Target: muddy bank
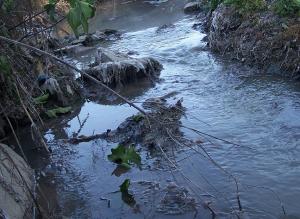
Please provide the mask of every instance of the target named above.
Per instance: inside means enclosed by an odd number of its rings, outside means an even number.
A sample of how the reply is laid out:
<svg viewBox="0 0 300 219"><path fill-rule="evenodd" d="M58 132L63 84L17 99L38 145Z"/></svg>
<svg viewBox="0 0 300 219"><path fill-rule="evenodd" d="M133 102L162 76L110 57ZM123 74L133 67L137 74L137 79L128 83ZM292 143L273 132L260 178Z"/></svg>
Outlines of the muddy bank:
<svg viewBox="0 0 300 219"><path fill-rule="evenodd" d="M298 79L300 76L300 57L299 53L300 49L300 22L299 17L295 16L287 17L281 17L271 10L262 10L258 12L243 12L235 7L227 5L221 4L211 13L203 19L203 15L200 16L208 35L207 39L209 48L213 51L231 59L236 60L251 66L256 66L268 74L277 74Z"/></svg>

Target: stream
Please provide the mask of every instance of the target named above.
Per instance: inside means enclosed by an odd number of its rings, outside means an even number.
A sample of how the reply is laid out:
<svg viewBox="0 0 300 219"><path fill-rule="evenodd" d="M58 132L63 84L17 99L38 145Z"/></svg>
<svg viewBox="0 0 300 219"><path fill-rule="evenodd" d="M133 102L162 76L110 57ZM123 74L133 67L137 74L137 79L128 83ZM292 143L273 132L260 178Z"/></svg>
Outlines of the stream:
<svg viewBox="0 0 300 219"><path fill-rule="evenodd" d="M181 119L182 124L197 129L221 139L225 139L238 145L204 136L200 137L191 131L181 129L185 136L191 139L204 141L205 149L215 161L238 180L241 203L244 212L242 218L300 218L300 86L299 82L294 82L275 75L266 75L259 71L214 55L206 48L205 33L201 30L195 30L191 27L198 20L193 16L184 15L182 9L186 1L178 0L168 1L123 1L119 4L113 1L105 2L91 23L91 31L107 28L121 30L125 32L121 39L107 44L106 47L123 52L135 51L135 57L151 56L160 61L164 67L158 83L153 86L133 85L124 93L131 101L140 102L152 97L160 96L176 91L176 98L183 98L183 105L186 109L186 116ZM111 148L117 145L100 140L74 145L68 144L63 141L79 130L81 135L90 135L104 132L108 129L114 129L128 117L136 114L136 110L121 102L116 104L87 101L74 113L59 123L52 123L44 135L52 150L51 157L42 161L31 158L33 166L42 171L39 181L44 194L50 201L49 207L54 215L60 215L66 218L202 218L212 218L209 210L202 205L210 202L213 209L218 213L217 218L237 218L235 213L238 209L234 180L226 174L210 161L200 156L193 150L182 150L174 152L181 170L194 184L189 182L177 172L170 169L162 156L139 146L138 150L142 157L143 169L133 168L127 173L119 177L112 175L116 165L106 160ZM196 200L196 206L194 210L175 212L163 205L160 198L164 197L170 183L189 190L188 194ZM130 205L122 200L120 193L115 192L126 178L130 178L132 182L130 189L136 201L135 205ZM175 25L156 33L159 26L171 23ZM89 59L89 53L81 55L78 60L86 63ZM210 193L214 198L204 195ZM286 213L285 217L282 208L282 204Z"/></svg>

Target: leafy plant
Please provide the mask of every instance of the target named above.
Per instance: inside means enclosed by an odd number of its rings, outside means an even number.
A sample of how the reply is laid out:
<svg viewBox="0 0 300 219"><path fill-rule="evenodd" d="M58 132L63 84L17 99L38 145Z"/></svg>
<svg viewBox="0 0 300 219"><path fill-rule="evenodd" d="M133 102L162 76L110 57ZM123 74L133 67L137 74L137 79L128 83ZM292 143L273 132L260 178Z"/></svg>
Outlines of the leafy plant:
<svg viewBox="0 0 300 219"><path fill-rule="evenodd" d="M143 120L144 118L144 116L139 114L137 115L136 115L132 117L133 121L135 121L137 123Z"/></svg>
<svg viewBox="0 0 300 219"><path fill-rule="evenodd" d="M93 17L94 17L96 8L93 5L93 1L91 0L66 0L69 4L70 8L67 14L67 18L68 22L74 33L77 37L79 34L79 30L78 32L79 27L82 27L84 32L88 34L88 20ZM44 7L50 17L50 19L55 19L54 14L55 16L55 9L57 2L57 0L49 0L48 5L47 3Z"/></svg>
<svg viewBox="0 0 300 219"><path fill-rule="evenodd" d="M111 153L112 154L108 155L108 159L113 162L123 166L129 169L131 164L133 163L137 165L141 165L141 159L140 155L136 152L133 145L128 146L130 147L125 147L121 145L118 145L117 148L115 148L111 149Z"/></svg>
<svg viewBox="0 0 300 219"><path fill-rule="evenodd" d="M1 55L0 58L0 68L1 72L2 72L6 75L4 76L8 76L11 72L11 66L6 56Z"/></svg>
<svg viewBox="0 0 300 219"><path fill-rule="evenodd" d="M236 7L243 12L251 11L255 11L260 10L265 8L266 4L265 0L210 0L210 7L212 11L216 9L221 3L223 3L227 5L232 5Z"/></svg>
<svg viewBox="0 0 300 219"><path fill-rule="evenodd" d="M210 7L213 12L218 6L220 4L224 1L222 0L210 0Z"/></svg>
<svg viewBox="0 0 300 219"><path fill-rule="evenodd" d="M14 5L14 1L12 0L3 0L2 5L0 5L1 9L2 9L6 12L8 12L12 10Z"/></svg>
<svg viewBox="0 0 300 219"><path fill-rule="evenodd" d="M224 3L228 5L233 5L239 9L240 10L244 12L253 11L261 10L265 8L266 4L265 0L224 0Z"/></svg>
<svg viewBox="0 0 300 219"><path fill-rule="evenodd" d="M130 180L128 179L126 179L120 186L121 197L123 201L127 204L132 207L136 204L136 202L133 195L128 193L130 192L128 191L130 184Z"/></svg>
<svg viewBox="0 0 300 219"><path fill-rule="evenodd" d="M130 181L131 180L128 179L124 180L124 181L120 186L120 192L123 193L128 193L128 190L130 185Z"/></svg>
<svg viewBox="0 0 300 219"><path fill-rule="evenodd" d="M44 5L44 8L52 21L55 20L55 9L57 2L57 0L49 0L48 4Z"/></svg>
<svg viewBox="0 0 300 219"><path fill-rule="evenodd" d="M65 114L70 112L72 108L70 107L59 107L54 109L48 110L47 109L46 113L49 118L55 118L59 115L57 114Z"/></svg>
<svg viewBox="0 0 300 219"><path fill-rule="evenodd" d="M296 15L300 16L300 0L278 0L274 3L273 8L275 12L276 13L281 16L292 16Z"/></svg>
<svg viewBox="0 0 300 219"><path fill-rule="evenodd" d="M42 104L47 103L47 102L49 98L49 94L47 93L48 94L44 94L35 98L33 98L34 103L37 104Z"/></svg>

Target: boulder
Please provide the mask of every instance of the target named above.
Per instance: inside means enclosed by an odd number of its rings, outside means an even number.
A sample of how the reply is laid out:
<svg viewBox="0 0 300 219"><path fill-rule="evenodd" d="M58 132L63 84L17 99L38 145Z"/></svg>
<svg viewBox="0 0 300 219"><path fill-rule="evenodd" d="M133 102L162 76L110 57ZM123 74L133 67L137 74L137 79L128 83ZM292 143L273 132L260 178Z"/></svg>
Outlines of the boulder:
<svg viewBox="0 0 300 219"><path fill-rule="evenodd" d="M120 85L123 86L129 83L145 78L153 79L157 79L162 69L162 65L158 61L153 58L145 57L147 58L134 58L122 53L114 52L104 48L98 48L96 62L92 67L86 70L85 69L86 73L96 78L107 85L111 87L115 87Z"/></svg>
<svg viewBox="0 0 300 219"><path fill-rule="evenodd" d="M201 11L201 7L199 2L191 2L187 3L184 7L184 12L188 14L192 13L196 13Z"/></svg>
<svg viewBox="0 0 300 219"><path fill-rule="evenodd" d="M159 33L167 31L171 29L174 29L176 26L174 24L170 23L171 24L165 24L157 28L156 33Z"/></svg>
<svg viewBox="0 0 300 219"><path fill-rule="evenodd" d="M79 38L72 41L71 44L74 45L81 44L85 46L93 46L99 43L99 42L116 40L120 39L122 34L120 31L112 29L105 29L101 31L97 31L93 33L80 36Z"/></svg>
<svg viewBox="0 0 300 219"><path fill-rule="evenodd" d="M29 218L33 218L33 209L34 203L33 199L31 195L34 194L34 172L21 157L10 148L4 144L0 144L0 160L1 158L0 167L0 218L11 218L18 219Z"/></svg>

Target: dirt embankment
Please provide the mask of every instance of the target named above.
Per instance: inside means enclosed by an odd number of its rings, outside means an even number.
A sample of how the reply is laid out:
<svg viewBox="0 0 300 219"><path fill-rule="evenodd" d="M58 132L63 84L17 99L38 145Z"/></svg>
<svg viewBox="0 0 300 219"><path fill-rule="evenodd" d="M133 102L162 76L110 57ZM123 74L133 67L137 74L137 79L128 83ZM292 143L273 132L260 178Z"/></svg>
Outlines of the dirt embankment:
<svg viewBox="0 0 300 219"><path fill-rule="evenodd" d="M295 14L280 16L274 11L274 1L265 1L265 6L258 10L242 10L236 6L223 3L217 6L213 12L209 10L209 1L205 0L201 0L191 9L199 13L198 17L208 35L207 39L209 48L213 51L219 53L225 57L230 58L261 69L265 72L271 74L278 74L292 78L300 79L300 17Z"/></svg>
<svg viewBox="0 0 300 219"><path fill-rule="evenodd" d="M212 14L207 23L209 46L212 50L250 65L254 65L270 73L281 73L289 77L300 78L300 19L296 17L292 18L282 18L270 11L266 11L254 13L243 14L231 6L220 5Z"/></svg>

